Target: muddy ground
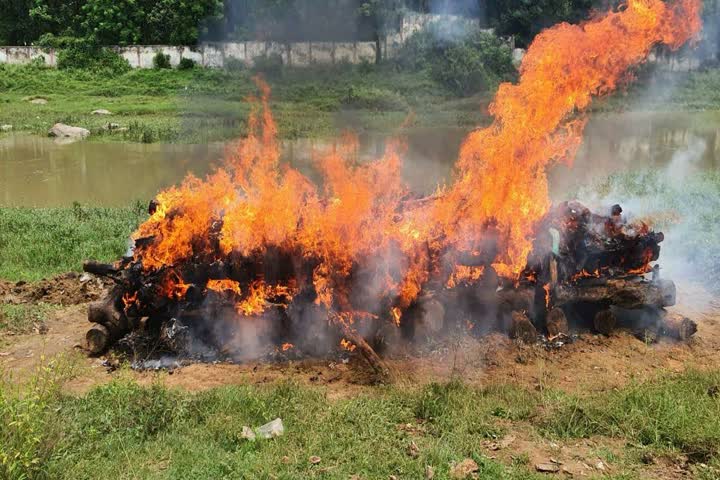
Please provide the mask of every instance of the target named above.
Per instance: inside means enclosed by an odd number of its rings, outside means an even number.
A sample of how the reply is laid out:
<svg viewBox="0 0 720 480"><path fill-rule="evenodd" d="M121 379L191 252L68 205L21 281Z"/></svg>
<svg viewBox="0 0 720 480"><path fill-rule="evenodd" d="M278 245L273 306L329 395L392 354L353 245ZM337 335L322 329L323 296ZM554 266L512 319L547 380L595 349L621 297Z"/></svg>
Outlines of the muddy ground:
<svg viewBox="0 0 720 480"><path fill-rule="evenodd" d="M720 301L698 285L679 283L678 288L678 305L672 309L689 317L698 323L698 332L688 343L666 339L654 344L648 344L621 330L609 337L582 332L575 341L557 349L549 349L542 345L522 345L498 333L479 338L468 337L437 346L420 357L409 353L386 359L396 384L407 388L457 377L470 384L513 383L536 389L551 388L572 392L601 392L622 386L633 380L651 378L663 372L680 372L687 369L720 369ZM83 343L88 326L86 315L87 303L101 297L107 285L92 277L74 273L30 284L0 282L0 303L48 303L61 305L50 314L42 333L6 335L0 341L0 368L17 380L25 378L46 359L69 353L79 364L78 374L65 386L69 393L82 394L94 386L110 380L119 373L108 366L107 357L91 358L84 354ZM256 362L241 364L195 364L169 371L123 371L141 383L148 384L160 378L168 386L195 391L231 384L262 384L287 379L306 384L324 386L329 398L346 398L374 390L371 373L361 358L351 357L348 362L327 360L305 360L271 364ZM537 436L521 425L511 425L505 438L483 444L488 456L509 462L520 453L527 455L533 464L559 461L565 474L580 475L612 473L614 466L596 456L599 449L620 453L624 444L623 440L604 438L556 443ZM678 478L690 474L685 458L663 458L650 460L643 469L643 478Z"/></svg>

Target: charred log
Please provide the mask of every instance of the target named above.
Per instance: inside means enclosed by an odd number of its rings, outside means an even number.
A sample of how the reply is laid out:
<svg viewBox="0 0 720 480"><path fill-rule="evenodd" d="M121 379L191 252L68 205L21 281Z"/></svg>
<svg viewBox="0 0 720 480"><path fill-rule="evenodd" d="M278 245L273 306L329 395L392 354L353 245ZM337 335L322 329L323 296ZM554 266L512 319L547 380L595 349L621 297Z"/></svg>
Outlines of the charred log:
<svg viewBox="0 0 720 480"><path fill-rule="evenodd" d="M629 309L637 309L647 305L660 307L671 306L675 304L676 291L674 283L668 280L662 280L654 282L650 282L635 278L624 279L620 278L610 279L590 279L582 283L557 285L554 292L555 299L558 304L577 301L603 303Z"/></svg>

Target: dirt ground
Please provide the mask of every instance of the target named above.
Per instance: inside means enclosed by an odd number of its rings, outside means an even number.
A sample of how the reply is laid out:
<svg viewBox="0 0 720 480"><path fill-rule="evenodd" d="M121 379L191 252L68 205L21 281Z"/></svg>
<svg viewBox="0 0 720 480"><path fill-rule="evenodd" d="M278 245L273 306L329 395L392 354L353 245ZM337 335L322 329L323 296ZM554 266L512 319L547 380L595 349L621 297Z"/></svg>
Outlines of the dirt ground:
<svg viewBox="0 0 720 480"><path fill-rule="evenodd" d="M627 332L620 331L608 337L587 333L558 349L548 349L540 345L521 345L500 334L493 334L477 339L466 337L457 344L440 347L422 356L402 355L387 359L395 384L412 388L434 381L444 381L455 376L470 384L514 383L538 389L553 388L569 391L599 392L619 387L632 380L652 377L661 372L680 372L688 368L703 369L720 369L720 302L700 286L680 283L678 287L678 305L672 309L689 317L698 323L698 332L689 342L682 342L666 339L654 344L646 344ZM96 279L69 274L51 280L28 284L0 283L0 303L33 303L42 301L64 305L51 313L45 333L10 336L0 339L0 370L19 380L27 376L46 359L69 353L79 362L79 374L66 385L69 392L82 394L93 386L110 380L117 373L107 367L106 358L92 358L85 355L82 346L88 326L86 315L87 303L100 297L107 286ZM372 389L370 371L361 358L352 357L350 361L308 360L269 364L258 362L242 364L193 364L167 372L144 371L131 373L140 383L151 383L160 377L167 386L196 391L229 384L261 384L289 378L302 383L325 386L329 398L347 398ZM507 437L483 444L488 456L509 462L520 453L526 454L532 465L556 461L563 473L580 476L613 472L613 466L598 456L598 451L622 452L624 442L614 439L592 439L559 444L534 436L530 430L514 424ZM649 478L680 478L690 474L683 458L653 459L643 468L642 476Z"/></svg>

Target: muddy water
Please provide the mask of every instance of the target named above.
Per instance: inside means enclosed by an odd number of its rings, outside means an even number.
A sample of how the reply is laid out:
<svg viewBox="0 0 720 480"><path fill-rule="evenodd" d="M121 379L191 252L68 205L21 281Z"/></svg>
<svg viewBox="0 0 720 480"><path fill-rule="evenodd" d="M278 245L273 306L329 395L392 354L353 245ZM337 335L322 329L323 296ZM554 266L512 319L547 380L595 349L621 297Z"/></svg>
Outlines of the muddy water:
<svg viewBox="0 0 720 480"><path fill-rule="evenodd" d="M47 206L68 205L75 201L104 206L126 205L135 200L147 201L159 190L178 182L188 173L202 176L220 163L225 148L224 144L197 145L131 144L82 142L66 145L58 145L49 139L32 136L12 135L0 138L0 205ZM697 158L693 168L714 169L720 168L720 114L629 114L595 117L587 127L583 146L572 169L565 166L556 166L550 174L553 196L559 199L566 190L617 171L648 167L665 168L679 152L691 151ZM461 129L417 129L407 135L408 148L403 173L411 188L420 192L429 192L450 175L459 146L466 131ZM312 160L314 152L333 147L333 141L301 139L283 142L283 159L314 178ZM381 134L360 134L360 160L366 160L382 155L387 137Z"/></svg>

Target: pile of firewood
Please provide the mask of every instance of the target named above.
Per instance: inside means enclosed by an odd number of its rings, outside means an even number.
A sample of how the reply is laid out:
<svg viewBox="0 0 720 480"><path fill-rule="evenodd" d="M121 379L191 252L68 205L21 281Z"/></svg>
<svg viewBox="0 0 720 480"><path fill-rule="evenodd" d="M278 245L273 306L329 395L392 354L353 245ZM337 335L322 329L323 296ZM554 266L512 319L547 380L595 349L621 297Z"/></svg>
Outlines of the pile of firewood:
<svg viewBox="0 0 720 480"><path fill-rule="evenodd" d="M257 345L272 348L286 344L308 355L323 355L340 343L359 351L379 374L387 371L376 351L391 337L402 336L409 340L436 336L460 323L478 334L498 330L532 343L541 333L553 338L569 335L571 325L591 318L591 329L609 335L616 326L627 326L647 339L665 335L685 340L697 331L693 321L666 312L664 308L675 304L674 282L659 278L659 270L648 265L658 259L663 236L642 225L626 224L617 205L608 217L594 214L577 202L565 202L554 208L538 226L534 249L519 280L500 279L492 268L493 254L480 258L456 252L457 263L486 269L478 280L460 282L450 288L440 279L431 279L413 304L403 311L399 328L394 325L391 299L371 313L360 314L353 304L350 293L331 310L317 305L311 281L296 282L308 286L290 296L279 292L275 298L268 298L262 316L243 322L224 292L205 288L210 281L232 280L246 290L258 276L270 284L287 284L293 276L313 274L313 259L293 258L288 252L268 251L253 259L232 255L220 262L200 258L154 270L142 269L142 255L137 254L153 238L136 240L136 254L111 265L89 261L84 264L84 271L112 279L116 283L103 300L90 304L88 318L93 324L86 337L90 353L99 354L131 335L143 332L145 338L155 339L164 351L191 356L201 352L241 359L236 350L250 350L257 356ZM169 275L183 279L183 292L171 295L164 291Z"/></svg>

